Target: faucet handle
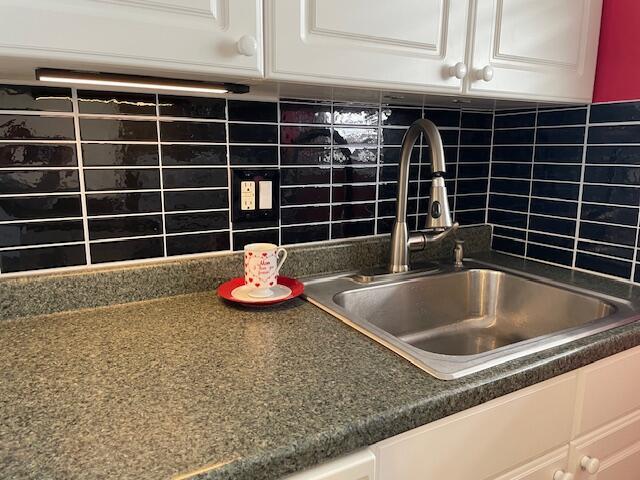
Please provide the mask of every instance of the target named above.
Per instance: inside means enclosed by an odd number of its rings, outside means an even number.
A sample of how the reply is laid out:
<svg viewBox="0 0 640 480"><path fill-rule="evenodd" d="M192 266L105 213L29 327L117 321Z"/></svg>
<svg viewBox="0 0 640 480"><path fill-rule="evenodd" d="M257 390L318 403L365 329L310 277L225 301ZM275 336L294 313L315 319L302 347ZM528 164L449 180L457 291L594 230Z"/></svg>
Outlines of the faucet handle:
<svg viewBox="0 0 640 480"><path fill-rule="evenodd" d="M461 239L455 239L454 256L454 265L456 268L460 268L463 266L464 250L464 245L465 241Z"/></svg>

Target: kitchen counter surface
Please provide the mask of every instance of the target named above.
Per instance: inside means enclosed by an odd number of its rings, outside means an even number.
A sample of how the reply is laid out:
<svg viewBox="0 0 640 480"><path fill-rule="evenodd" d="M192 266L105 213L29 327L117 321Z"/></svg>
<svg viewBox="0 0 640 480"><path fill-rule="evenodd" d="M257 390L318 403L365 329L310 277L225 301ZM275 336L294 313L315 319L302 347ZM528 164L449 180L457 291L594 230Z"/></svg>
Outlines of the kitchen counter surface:
<svg viewBox="0 0 640 480"><path fill-rule="evenodd" d="M238 308L221 302L211 291L125 304L7 320L0 329L0 477L5 478L116 478L123 479L190 478L228 479L275 479L568 371L640 344L640 324L631 324L453 381L439 381L302 299L267 309ZM487 253L484 258L625 298L640 299L639 288L597 277Z"/></svg>

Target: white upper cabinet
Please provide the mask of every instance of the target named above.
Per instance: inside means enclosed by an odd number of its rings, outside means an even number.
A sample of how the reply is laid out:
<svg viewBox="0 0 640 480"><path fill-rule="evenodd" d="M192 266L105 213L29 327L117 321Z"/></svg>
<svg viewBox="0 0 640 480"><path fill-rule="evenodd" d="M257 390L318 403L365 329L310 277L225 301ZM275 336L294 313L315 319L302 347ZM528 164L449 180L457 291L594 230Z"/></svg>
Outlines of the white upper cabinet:
<svg viewBox="0 0 640 480"><path fill-rule="evenodd" d="M395 0L391 1L347 0L266 0L266 69L268 78L298 82L359 86L367 86L410 91L458 93L462 91L462 80L449 70L464 59L469 4L467 0ZM460 68L457 75L462 77Z"/></svg>
<svg viewBox="0 0 640 480"><path fill-rule="evenodd" d="M237 77L259 77L263 76L262 17L262 0L4 0L0 0L0 58L0 72L14 61L42 67L58 67L84 69L106 67L107 71L120 70L156 74L175 72L195 76L215 74Z"/></svg>
<svg viewBox="0 0 640 480"><path fill-rule="evenodd" d="M469 72L465 93L486 96L501 96L528 99L591 101L595 71L602 4L601 0L476 0L475 14L471 26L471 50L469 58Z"/></svg>

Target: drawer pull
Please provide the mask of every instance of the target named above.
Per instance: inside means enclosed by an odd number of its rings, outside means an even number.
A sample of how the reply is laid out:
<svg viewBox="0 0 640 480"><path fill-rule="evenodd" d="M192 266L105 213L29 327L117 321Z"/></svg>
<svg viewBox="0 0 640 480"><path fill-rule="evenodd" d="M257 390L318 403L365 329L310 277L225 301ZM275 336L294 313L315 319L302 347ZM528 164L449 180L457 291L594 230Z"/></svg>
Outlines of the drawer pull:
<svg viewBox="0 0 640 480"><path fill-rule="evenodd" d="M553 480L571 480L575 479L573 474L568 472L564 472L563 470L558 470L554 473Z"/></svg>
<svg viewBox="0 0 640 480"><path fill-rule="evenodd" d="M580 464L581 468L590 474L594 474L598 472L600 467L600 461L596 458L584 455L581 459Z"/></svg>

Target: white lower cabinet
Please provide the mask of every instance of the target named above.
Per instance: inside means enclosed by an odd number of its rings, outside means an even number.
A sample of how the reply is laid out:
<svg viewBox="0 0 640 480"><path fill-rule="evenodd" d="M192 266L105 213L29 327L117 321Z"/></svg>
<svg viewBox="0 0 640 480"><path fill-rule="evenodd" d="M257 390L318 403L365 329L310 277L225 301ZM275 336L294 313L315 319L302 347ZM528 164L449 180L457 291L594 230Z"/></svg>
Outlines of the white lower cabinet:
<svg viewBox="0 0 640 480"><path fill-rule="evenodd" d="M286 480L640 480L640 346L572 372L507 395L377 443L366 450L328 463L291 477Z"/></svg>
<svg viewBox="0 0 640 480"><path fill-rule="evenodd" d="M499 478L499 475L567 444L571 435L577 378L577 374L569 374L500 398L380 442L374 448L378 462L378 480L421 480L434 479L461 480Z"/></svg>

